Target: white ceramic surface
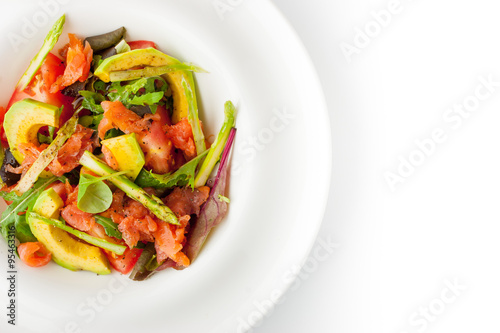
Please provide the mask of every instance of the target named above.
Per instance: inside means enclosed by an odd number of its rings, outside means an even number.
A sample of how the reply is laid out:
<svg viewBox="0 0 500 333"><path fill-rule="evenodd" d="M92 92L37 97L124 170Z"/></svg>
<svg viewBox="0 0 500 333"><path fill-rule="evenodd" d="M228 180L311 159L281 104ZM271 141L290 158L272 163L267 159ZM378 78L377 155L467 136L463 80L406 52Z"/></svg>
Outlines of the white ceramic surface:
<svg viewBox="0 0 500 333"><path fill-rule="evenodd" d="M84 37L109 31L123 25L128 29L127 39L153 39L163 51L185 61L193 62L208 70L211 74L196 74L202 117L209 133L216 133L222 120L223 103L230 98L238 107L236 147L233 154L230 187L231 202L229 215L211 236L197 261L188 270L163 272L144 282L136 283L118 275L99 276L86 272L74 273L52 264L40 269L31 269L17 262L17 326L13 329L2 314L0 321L0 332L107 332L111 330L187 332L243 332L249 317L257 309L263 314L262 304L282 294L291 283L290 268L302 264L311 247L322 219L328 191L331 158L329 123L320 86L307 54L296 36L271 3L264 0L234 2L224 10L213 6L218 2L197 0L171 1L148 1L146 5L123 1L96 1L74 2L53 0L44 2L30 1L21 2L2 1L0 15L0 69L0 105L6 105L11 90L37 50L52 23L64 12L67 16L62 45L68 31ZM0 240L0 272L7 272L7 246ZM7 284L3 277L0 281L0 307L7 303Z"/></svg>

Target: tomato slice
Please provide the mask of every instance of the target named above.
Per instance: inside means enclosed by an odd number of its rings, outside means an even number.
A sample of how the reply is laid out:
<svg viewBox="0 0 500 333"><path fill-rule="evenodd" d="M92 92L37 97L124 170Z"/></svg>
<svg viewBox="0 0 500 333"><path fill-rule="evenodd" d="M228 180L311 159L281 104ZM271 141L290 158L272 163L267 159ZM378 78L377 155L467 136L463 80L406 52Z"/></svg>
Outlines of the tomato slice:
<svg viewBox="0 0 500 333"><path fill-rule="evenodd" d="M128 274L136 264L139 258L142 253L143 249L133 248L134 249L127 248L123 255L114 257L113 254L108 253L107 251L105 252L109 260L112 267L116 270L122 274Z"/></svg>
<svg viewBox="0 0 500 333"><path fill-rule="evenodd" d="M54 93L50 93L50 88L56 80L58 76L63 75L65 67L62 61L56 56L51 53L49 53L41 67L27 88L23 91L15 90L4 112L0 112L0 119L3 119L5 112L16 102L26 98L31 98L41 102L43 102L60 107L64 106L60 119L60 125L64 124L73 114L73 108L72 103L74 98L63 95L60 91ZM2 142L8 143L2 126L0 130Z"/></svg>
<svg viewBox="0 0 500 333"><path fill-rule="evenodd" d="M139 49L143 49L151 47L156 49L157 48L155 43L151 41L141 40L137 40L139 41L134 41L128 42L126 43L130 46L131 50Z"/></svg>
<svg viewBox="0 0 500 333"><path fill-rule="evenodd" d="M51 254L45 247L42 243L38 242L28 242L18 245L18 251L19 255L22 261L31 267L40 267L46 265L51 259Z"/></svg>

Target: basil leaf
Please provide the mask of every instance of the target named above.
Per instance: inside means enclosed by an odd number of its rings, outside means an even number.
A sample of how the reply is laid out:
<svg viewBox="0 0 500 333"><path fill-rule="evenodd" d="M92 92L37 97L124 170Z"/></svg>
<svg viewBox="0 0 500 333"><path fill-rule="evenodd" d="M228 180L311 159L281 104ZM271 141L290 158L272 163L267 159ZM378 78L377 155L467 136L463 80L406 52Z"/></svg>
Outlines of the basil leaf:
<svg viewBox="0 0 500 333"><path fill-rule="evenodd" d="M29 205L34 204L40 193L44 191L48 185L54 182L59 178L56 177L49 178L42 178L35 182L32 187L21 196L17 196L14 192L4 194L4 192L0 192L4 199L12 202L1 215L0 224L0 230L3 237L7 239L10 226L16 222L16 216L20 213L26 211Z"/></svg>
<svg viewBox="0 0 500 333"><path fill-rule="evenodd" d="M88 174L81 174L78 189L77 207L81 210L88 213L95 214L100 213L108 209L111 205L113 197L111 189L102 181L113 176L126 173L125 171L112 174L113 175L98 178Z"/></svg>
<svg viewBox="0 0 500 333"><path fill-rule="evenodd" d="M201 160L207 155L208 151L207 149L206 151L185 164L175 172L172 174L159 175L142 169L134 182L141 187L152 187L158 189L162 189L171 188L175 186L183 186L188 185L194 189L194 182L196 169Z"/></svg>
<svg viewBox="0 0 500 333"><path fill-rule="evenodd" d="M113 222L111 219L99 215L95 215L94 217L96 222L102 226L103 226L105 231L108 236L113 237L118 239L122 239L122 235L120 231L118 229L118 224Z"/></svg>

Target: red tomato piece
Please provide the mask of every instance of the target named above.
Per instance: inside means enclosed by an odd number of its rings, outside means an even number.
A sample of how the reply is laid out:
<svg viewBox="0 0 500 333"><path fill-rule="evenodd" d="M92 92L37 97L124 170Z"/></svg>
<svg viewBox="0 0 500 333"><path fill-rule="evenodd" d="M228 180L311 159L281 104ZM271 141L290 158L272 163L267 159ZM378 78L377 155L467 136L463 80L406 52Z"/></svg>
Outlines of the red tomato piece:
<svg viewBox="0 0 500 333"><path fill-rule="evenodd" d="M26 264L31 267L40 267L46 265L51 259L51 254L45 247L42 243L38 242L26 242L28 243L23 243L18 246L18 252L21 259Z"/></svg>
<svg viewBox="0 0 500 333"><path fill-rule="evenodd" d="M2 119L6 111L16 102L28 98L60 107L64 107L60 119L60 125L64 124L73 114L73 108L72 103L74 98L63 95L60 91L53 93L50 92L50 87L56 80L58 76L63 75L65 68L64 64L58 57L51 53L49 53L41 67L25 90L21 91L15 90L11 98L5 111L0 113L0 119ZM2 141L8 145L6 137L2 126L0 130Z"/></svg>
<svg viewBox="0 0 500 333"><path fill-rule="evenodd" d="M150 41L142 40L140 40L136 41L127 42L127 43L130 46L131 50L139 49L150 48L148 47L156 48L156 44L154 42Z"/></svg>
<svg viewBox="0 0 500 333"><path fill-rule="evenodd" d="M143 249L133 248L127 248L123 255L117 256L107 252L106 253L112 267L116 270L122 274L128 274L136 264L139 258L142 253Z"/></svg>

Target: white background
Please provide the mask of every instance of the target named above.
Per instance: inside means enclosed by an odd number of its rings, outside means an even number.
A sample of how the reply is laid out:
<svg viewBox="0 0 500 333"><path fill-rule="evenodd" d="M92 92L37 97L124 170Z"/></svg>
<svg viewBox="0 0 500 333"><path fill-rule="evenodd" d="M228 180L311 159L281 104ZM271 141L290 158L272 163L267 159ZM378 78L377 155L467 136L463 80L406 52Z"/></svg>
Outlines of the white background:
<svg viewBox="0 0 500 333"><path fill-rule="evenodd" d="M304 1L274 0L302 39L316 67L324 89L331 119L334 161L329 203L319 236L323 240L331 239L340 245L324 262L311 255L309 271L303 273L295 287L254 332L260 333L281 332L383 332L387 333L440 332L498 332L500 328L497 318L500 311L500 245L499 238L500 133L499 129L500 86L492 87L489 97L479 78L484 77L500 83L500 36L499 3L489 0L400 0L395 14L378 30L373 14L391 7L391 0L314 0ZM397 175L401 157L407 161L411 155L418 164L413 171L402 168L404 183L397 183L393 192L383 176L387 171ZM354 46L357 37L358 52L348 62L340 47L343 42ZM471 111L459 119L453 108L465 102L470 104ZM428 142L435 130L445 134L434 147ZM427 154L422 161L416 142L427 142ZM368 43L359 36L358 28L362 30L372 28ZM483 100L477 105L476 88Z"/></svg>

